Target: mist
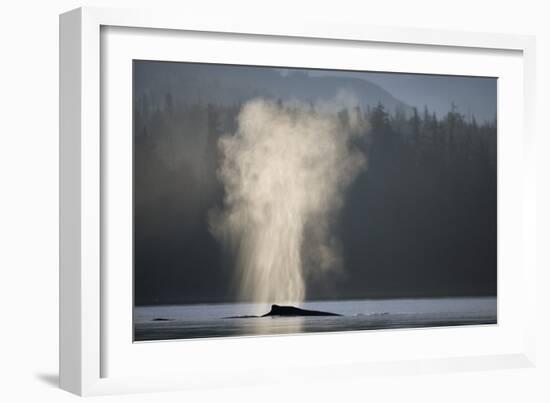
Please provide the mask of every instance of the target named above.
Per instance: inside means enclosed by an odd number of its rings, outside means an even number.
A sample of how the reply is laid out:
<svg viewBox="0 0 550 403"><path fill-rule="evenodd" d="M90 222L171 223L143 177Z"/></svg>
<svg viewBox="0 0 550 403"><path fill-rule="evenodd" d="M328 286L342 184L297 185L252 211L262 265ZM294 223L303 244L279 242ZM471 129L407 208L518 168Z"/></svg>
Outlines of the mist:
<svg viewBox="0 0 550 403"><path fill-rule="evenodd" d="M238 128L236 133L222 136L219 140L220 166L218 174L225 191L223 209L211 211L210 224L212 232L235 256L241 300L271 303L300 303L306 298L305 275L322 276L324 272L338 269L342 265L337 241L329 230L344 201L346 190L360 171L366 168L366 156L353 145L352 138L362 134L367 123L362 118L358 108L349 108L349 99L339 95L334 102L302 103L298 101L276 102L260 98L252 100L243 105L238 116Z"/></svg>

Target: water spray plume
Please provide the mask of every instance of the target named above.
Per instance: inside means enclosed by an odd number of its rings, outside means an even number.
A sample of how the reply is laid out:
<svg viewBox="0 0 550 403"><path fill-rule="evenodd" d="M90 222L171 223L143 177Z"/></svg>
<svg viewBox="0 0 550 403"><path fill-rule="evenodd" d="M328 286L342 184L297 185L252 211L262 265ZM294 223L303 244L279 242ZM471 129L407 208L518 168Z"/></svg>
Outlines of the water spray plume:
<svg viewBox="0 0 550 403"><path fill-rule="evenodd" d="M331 226L336 215L342 206L346 189L366 164L365 156L353 144L352 138L363 133L366 124L357 108L349 108L341 95L332 103L305 104L298 102L278 103L263 99L256 99L244 104L238 117L238 129L236 133L222 136L219 141L220 160L219 177L224 186L225 194L223 209L212 213L210 219L211 231L235 253L242 300L265 303L298 304L306 298L305 275L315 275L339 267L340 261L336 240L331 233Z"/></svg>

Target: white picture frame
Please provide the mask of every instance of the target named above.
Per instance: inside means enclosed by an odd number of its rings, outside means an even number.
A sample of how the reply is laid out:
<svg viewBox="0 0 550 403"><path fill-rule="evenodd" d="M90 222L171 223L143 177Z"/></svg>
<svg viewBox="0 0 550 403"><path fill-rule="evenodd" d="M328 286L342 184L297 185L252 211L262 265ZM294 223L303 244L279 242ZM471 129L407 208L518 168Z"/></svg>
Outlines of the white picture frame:
<svg viewBox="0 0 550 403"><path fill-rule="evenodd" d="M60 386L78 395L89 395L293 381L299 375L300 379L324 380L380 374L399 374L532 366L535 362L534 320L527 312L535 312L535 216L534 144L535 40L530 36L360 26L305 20L300 23L264 20L209 20L164 11L82 8L60 15ZM104 107L119 98L110 96L113 80L103 80L102 74L112 74L101 57L109 56L101 33L115 26L124 35L132 35L133 29L158 30L161 34L142 41L143 47L163 41L178 41L178 33L192 32L195 38L215 32L218 38L233 36L278 42L293 41L305 47L313 41L337 48L345 44L412 47L420 53L430 49L455 52L468 51L482 56L494 52L511 52L510 69L504 71L507 94L517 94L514 106L520 105L522 113L513 121L499 120L499 206L499 326L464 329L411 330L314 336L309 335L198 341L133 345L126 335L131 313L127 287L121 291L121 305L114 305L109 295L128 277L113 278L107 271L105 229L113 218L102 211L109 202L109 178L113 173L106 150L113 151L111 125ZM347 360L329 354L321 359L315 355L315 347L346 345ZM354 348L368 340L369 345L381 343L367 355L353 354ZM390 356L388 347L402 345L405 340L418 352L415 356L397 347ZM501 276L500 266L514 263L514 274ZM455 340L463 340L463 348L451 350L447 345ZM298 351L291 359L281 359L281 351ZM148 368L163 367L162 371L147 371L136 368L136 362ZM123 54L120 38L108 43ZM521 297L521 305L515 306L509 298ZM121 87L115 91L118 96L128 90ZM499 112L506 107L499 99ZM168 54L156 53L156 57L166 58ZM514 160L513 150L522 154ZM125 227L123 221L111 226ZM256 358L263 354L265 363ZM173 356L187 359L174 361ZM506 127L518 128L514 133ZM271 354L265 354L267 344Z"/></svg>

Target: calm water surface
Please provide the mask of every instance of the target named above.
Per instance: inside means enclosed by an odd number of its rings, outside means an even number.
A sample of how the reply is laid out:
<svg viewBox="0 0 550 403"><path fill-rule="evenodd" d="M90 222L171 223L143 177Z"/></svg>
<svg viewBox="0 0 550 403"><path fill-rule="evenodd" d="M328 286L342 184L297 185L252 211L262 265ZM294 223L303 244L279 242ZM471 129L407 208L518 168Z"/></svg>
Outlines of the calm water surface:
<svg viewBox="0 0 550 403"><path fill-rule="evenodd" d="M135 341L144 341L195 338L285 334L312 332L344 331L465 325L492 324L497 323L497 302L495 297L477 298L405 299L333 301L318 301L301 303L300 308L337 313L343 315L335 317L277 317L255 318L227 318L233 316L261 315L270 311L270 305L266 304L243 303L136 307L134 311Z"/></svg>

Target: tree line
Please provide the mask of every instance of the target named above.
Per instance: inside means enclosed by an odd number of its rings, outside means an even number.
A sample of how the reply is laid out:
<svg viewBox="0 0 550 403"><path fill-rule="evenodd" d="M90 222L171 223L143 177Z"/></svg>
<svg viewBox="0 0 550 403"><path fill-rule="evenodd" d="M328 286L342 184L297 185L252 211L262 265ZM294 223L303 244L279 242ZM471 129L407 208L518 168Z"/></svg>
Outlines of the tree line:
<svg viewBox="0 0 550 403"><path fill-rule="evenodd" d="M309 278L308 299L391 296L398 297L417 296L494 295L496 291L497 161L496 121L478 123L474 117L464 115L453 104L446 115L438 116L428 109L402 108L390 111L380 104L362 109L360 117L368 122L366 132L354 140L367 156L368 168L359 175L348 191L345 204L335 229L341 239L346 275L332 278L330 288ZM206 223L209 209L222 204L223 188L217 179L218 159L217 143L221 135L235 132L240 105L191 104L177 102L170 94L156 101L144 95L134 103L134 149L136 276L144 276L137 284L148 284L141 292L135 291L142 300L137 303L154 303L154 294L173 295L174 302L209 300L209 295L227 295L226 300L231 300L230 271L223 267L223 252L208 230ZM204 277L196 276L191 284L186 279L184 270L174 270L181 265L204 271ZM349 117L344 109L339 115L344 122Z"/></svg>

